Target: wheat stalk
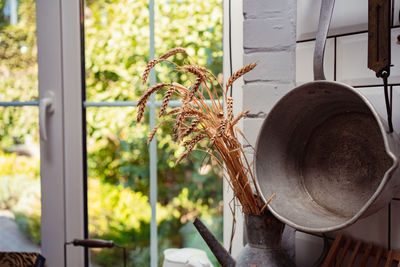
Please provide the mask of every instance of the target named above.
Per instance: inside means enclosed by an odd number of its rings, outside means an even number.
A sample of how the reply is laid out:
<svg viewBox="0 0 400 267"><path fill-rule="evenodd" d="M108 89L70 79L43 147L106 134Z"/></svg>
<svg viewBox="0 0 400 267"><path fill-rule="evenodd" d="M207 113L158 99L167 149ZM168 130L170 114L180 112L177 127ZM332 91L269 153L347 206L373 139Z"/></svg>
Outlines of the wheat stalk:
<svg viewBox="0 0 400 267"><path fill-rule="evenodd" d="M199 123L199 120L195 119L197 120L193 120L191 124L187 127L186 128L180 135L179 139L181 140L187 136L194 132Z"/></svg>
<svg viewBox="0 0 400 267"><path fill-rule="evenodd" d="M152 68L159 63L169 58L169 57L178 53L182 53L187 54L186 50L184 48L178 47L176 48L174 48L168 51L164 54L158 58L152 60L148 63L142 76L142 83L143 85L147 82L149 74Z"/></svg>
<svg viewBox="0 0 400 267"><path fill-rule="evenodd" d="M158 130L159 126L159 124L155 126L150 133L148 137L147 142L149 144L151 142L155 135L157 130Z"/></svg>
<svg viewBox="0 0 400 267"><path fill-rule="evenodd" d="M180 53L187 54L186 50L184 48L180 47L176 47L171 49L161 56L158 58L165 59L166 59L178 53Z"/></svg>
<svg viewBox="0 0 400 267"><path fill-rule="evenodd" d="M158 83L148 88L139 99L137 105L138 109L137 120L138 124L140 122L143 116L146 104L150 95L159 90L171 84L169 84L162 82L163 83Z"/></svg>
<svg viewBox="0 0 400 267"><path fill-rule="evenodd" d="M175 88L174 87L170 87L167 91L165 95L164 94L163 102L162 102L158 116L160 118L165 112L169 102L171 98L173 93L175 92Z"/></svg>
<svg viewBox="0 0 400 267"><path fill-rule="evenodd" d="M159 115L175 116L173 132L178 141L189 138L181 144L186 148L174 165L178 164L190 154L201 140L209 139L201 145L206 145L205 154L214 165L216 164L226 172L224 176L233 190L235 196L241 204L244 213L259 214L264 212L267 204L263 201L260 193L257 188L254 192L251 186L255 181L251 164L247 160L246 155L241 144L238 139L243 133L234 126L250 112L247 110L234 117L233 112L233 98L227 96L228 89L237 79L255 68L256 64L252 63L242 68L236 72L228 79L225 90L222 85L218 84L225 100L227 105L225 114L218 95L218 90L214 82L216 78L210 71L203 67L194 64L179 66L171 62L188 77L189 86L177 83L160 83L149 87L138 101L138 123L143 116L144 108L150 95L165 87L170 86L164 95L160 110ZM142 77L145 82L150 69L160 62L177 53L187 53L181 48L169 51L162 56L148 64ZM175 92L182 101L182 106L166 112L169 101ZM149 141L154 137L159 125L158 125L149 133ZM195 81L190 79L190 75L195 75ZM212 100L209 106L208 100Z"/></svg>
<svg viewBox="0 0 400 267"><path fill-rule="evenodd" d="M234 73L228 80L226 86L225 94L227 94L229 87L239 78L245 74L249 72L254 69L257 65L256 63L251 63L243 67Z"/></svg>
<svg viewBox="0 0 400 267"><path fill-rule="evenodd" d="M227 100L227 116L229 121L232 121L234 116L233 113L233 103L234 101L232 97L228 97Z"/></svg>

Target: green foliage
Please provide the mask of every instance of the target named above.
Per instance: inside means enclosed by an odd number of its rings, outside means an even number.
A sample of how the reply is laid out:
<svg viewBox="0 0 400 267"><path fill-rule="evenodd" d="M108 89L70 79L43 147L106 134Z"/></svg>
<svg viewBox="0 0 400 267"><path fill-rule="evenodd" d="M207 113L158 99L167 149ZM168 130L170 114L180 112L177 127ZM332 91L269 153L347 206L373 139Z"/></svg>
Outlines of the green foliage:
<svg viewBox="0 0 400 267"><path fill-rule="evenodd" d="M40 190L39 169L39 161L34 159L23 156L18 156L15 154L8 154L0 153L0 210L11 210L15 216L15 220L22 231L27 236L36 244L40 244L40 217L41 211Z"/></svg>
<svg viewBox="0 0 400 267"><path fill-rule="evenodd" d="M18 156L15 154L0 153L0 210L11 210L14 214L16 223L21 231L36 244L40 245L41 205L40 190L39 167L39 160L22 156Z"/></svg>
<svg viewBox="0 0 400 267"><path fill-rule="evenodd" d="M20 230L36 244L39 245L41 244L41 219L40 212L38 213L28 214L21 212L16 212L15 215L15 220Z"/></svg>
<svg viewBox="0 0 400 267"><path fill-rule="evenodd" d="M90 179L89 182L90 191L89 198L91 205L89 212L89 229L91 237L112 240L118 244L126 246L129 252L132 266L144 266L148 264L140 265L144 262L149 262L149 242L151 211L148 197L139 192L135 192L128 187L118 186L113 186L109 184L100 182L94 179ZM178 195L172 198L171 202L166 205L157 204L157 218L159 238L159 259L162 260L162 251L169 247L181 247L186 239L179 231L196 217L200 217L204 220L210 222L220 213L220 209L212 209L200 199L196 201L189 199L188 189L183 189ZM117 250L102 250L100 251L93 251L92 261L105 266L115 266L121 263L122 259L121 251ZM214 224L214 229L221 238L222 229L221 224ZM190 245L197 247L196 243L191 242Z"/></svg>
<svg viewBox="0 0 400 267"><path fill-rule="evenodd" d="M141 85L141 75L148 61L149 39L148 12L147 1L113 1L99 1L87 2L86 15L86 44L87 96L90 101L136 100L146 87ZM90 176L112 184L121 184L149 195L149 156L146 142L149 131L148 124L137 124L133 121L136 116L136 109L126 108L94 108L87 111L89 155L88 162ZM222 71L222 9L220 0L206 1L164 1L155 2L155 19L156 51L164 52L176 46L183 46L198 64L206 65L217 75ZM196 200L202 198L215 206L222 198L222 181L213 169L203 176L197 173L205 154L198 152L174 168L175 160L183 150L171 139L171 124L162 127L157 136L158 146L157 150L158 190L158 200L165 205L184 188L189 188L190 198ZM175 79L187 79L178 72L171 72L162 64L157 69L157 77L162 80ZM178 54L173 60L178 62L184 59Z"/></svg>
<svg viewBox="0 0 400 267"><path fill-rule="evenodd" d="M5 176L20 175L24 175L26 179L35 179L39 177L39 159L31 158L23 156L19 156L14 153L6 153L0 152L0 180Z"/></svg>
<svg viewBox="0 0 400 267"><path fill-rule="evenodd" d="M149 158L147 136L150 130L148 124L135 124L136 108L87 108L87 132L89 187L89 228L92 237L110 239L127 246L134 266L144 266L148 264L150 223L149 188ZM141 85L141 75L149 59L149 13L147 0L87 0L85 11L85 50L87 101L136 100L147 87ZM198 173L205 154L197 151L174 168L175 160L183 151L171 137L172 124L164 124L157 135L158 202L157 206L160 254L165 247L180 247L185 244L191 244L180 231L194 216L200 216L210 222L221 216L222 182L218 171L211 169ZM203 1L197 0L155 0L155 48L157 56L176 46L184 47L198 64L207 66L217 77L222 71L222 0ZM0 100L5 101L18 101L37 100L37 55L34 0L19 0L19 22L15 25L8 25L0 16ZM21 161L21 157L0 154L0 161L5 160L9 167L0 169L0 188L13 187L6 192L13 196L0 195L0 206L11 207L21 228L28 233L38 243L40 239L40 205L38 176L39 172L38 161L32 166ZM28 138L39 144L37 107L0 108L0 141L2 150L18 142L25 142ZM121 253L114 250L93 251L94 261L103 266L115 266L122 258ZM186 78L178 71L170 72L169 63L162 63L156 70L157 79L165 81L174 80L184 82ZM25 186L35 193L27 193L17 186L17 181L21 182L24 176L30 184ZM176 55L173 60L179 62L184 60L181 55ZM217 222L215 232L221 233L221 223ZM4 1L0 0L0 10L4 5ZM12 160L19 161L14 166ZM148 122L148 112L145 118Z"/></svg>
<svg viewBox="0 0 400 267"><path fill-rule="evenodd" d="M1 101L25 101L36 100L38 96L37 67L36 61L37 56L36 33L35 2L32 0L21 0L19 3L19 22L15 25L9 25L0 19L0 88L0 97ZM26 137L29 136L38 144L38 117L37 108L33 107L13 108L1 108L0 110L0 132L1 148L8 147L16 142L24 142ZM1 1L0 8L3 6Z"/></svg>

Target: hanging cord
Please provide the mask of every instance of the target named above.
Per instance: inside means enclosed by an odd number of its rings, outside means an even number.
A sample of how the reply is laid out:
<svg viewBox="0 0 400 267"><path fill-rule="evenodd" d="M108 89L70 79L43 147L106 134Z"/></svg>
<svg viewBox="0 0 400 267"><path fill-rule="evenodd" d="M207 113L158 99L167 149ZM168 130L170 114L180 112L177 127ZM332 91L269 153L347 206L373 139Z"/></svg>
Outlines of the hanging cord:
<svg viewBox="0 0 400 267"><path fill-rule="evenodd" d="M229 3L228 14L229 12L228 21L228 25L229 43L229 61L230 71L230 75L231 77L233 73L232 60L232 32L231 27L232 29L231 16L231 0L229 0L228 5ZM232 97L233 93L233 85L232 83L230 93L230 97Z"/></svg>
<svg viewBox="0 0 400 267"><path fill-rule="evenodd" d="M229 0L228 3L229 7L228 8L228 14L229 12L228 19L228 25L229 53L229 63L230 71L230 75L231 77L233 73L232 60L232 40L231 21L231 0ZM229 247L229 254L233 253L232 252L232 247L233 239L235 231L235 226L236 204L236 200L234 196L233 203L233 217L231 231L231 235ZM230 93L230 97L232 97L233 93L233 85L232 83Z"/></svg>
<svg viewBox="0 0 400 267"><path fill-rule="evenodd" d="M393 132L392 113L392 103L393 89L391 85L389 89L388 82L389 72L385 70L383 70L378 77L380 77L383 79L384 87L385 101L387 113L387 117L389 129L390 134L391 133Z"/></svg>

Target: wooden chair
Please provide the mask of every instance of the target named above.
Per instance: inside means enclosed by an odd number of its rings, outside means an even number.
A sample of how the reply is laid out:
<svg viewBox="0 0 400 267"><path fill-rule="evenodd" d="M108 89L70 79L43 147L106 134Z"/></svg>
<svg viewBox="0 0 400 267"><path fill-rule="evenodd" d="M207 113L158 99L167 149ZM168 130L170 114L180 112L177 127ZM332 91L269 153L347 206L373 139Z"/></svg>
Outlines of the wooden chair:
<svg viewBox="0 0 400 267"><path fill-rule="evenodd" d="M339 234L333 243L323 264L322 267L335 267L348 266L346 267L358 266L363 267L367 266L379 267L377 266L388 267L396 266L400 267L400 253L390 250L389 251L385 250L381 247L374 246L369 243L364 243Z"/></svg>

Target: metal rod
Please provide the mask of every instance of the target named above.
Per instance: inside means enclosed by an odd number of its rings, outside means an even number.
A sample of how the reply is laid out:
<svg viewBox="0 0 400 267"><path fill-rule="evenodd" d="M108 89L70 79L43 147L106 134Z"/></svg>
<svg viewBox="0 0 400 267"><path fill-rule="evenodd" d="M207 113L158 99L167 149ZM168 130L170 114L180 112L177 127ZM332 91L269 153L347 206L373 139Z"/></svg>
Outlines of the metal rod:
<svg viewBox="0 0 400 267"><path fill-rule="evenodd" d="M136 107L137 103L137 101L115 101L111 102L106 101L102 102L89 102L85 101L84 104L84 108L91 107ZM170 107L177 107L182 106L182 102L179 100L171 100L168 105ZM162 101L157 100L159 101L154 101L155 108L156 107L160 107L162 103ZM206 100L207 105L212 105L212 101L210 100Z"/></svg>
<svg viewBox="0 0 400 267"><path fill-rule="evenodd" d="M6 107L13 106L15 107L20 106L39 106L39 101L21 101L23 102L17 101L12 101L8 102L0 102L0 106Z"/></svg>
<svg viewBox="0 0 400 267"><path fill-rule="evenodd" d="M327 39L331 38L342 37L353 35L361 34L366 33L369 31L367 30L363 30L359 31L356 31L347 33L337 34L328 35L327 38ZM315 38L307 38L309 39L297 40L296 43L302 43L307 42L314 41L317 39ZM400 25L396 25L389 27L392 29L400 28Z"/></svg>
<svg viewBox="0 0 400 267"><path fill-rule="evenodd" d="M156 135L150 143L149 157L150 159L150 199L151 211L150 234L150 267L158 267L158 244L156 212L157 194L157 140ZM150 38L149 60L155 59L155 45L154 22L154 0L149 0L149 16ZM156 124L156 103L154 94L150 96L150 106L149 117L150 129L154 128ZM154 69L152 69L149 77L150 85L155 84L156 80L156 75Z"/></svg>

